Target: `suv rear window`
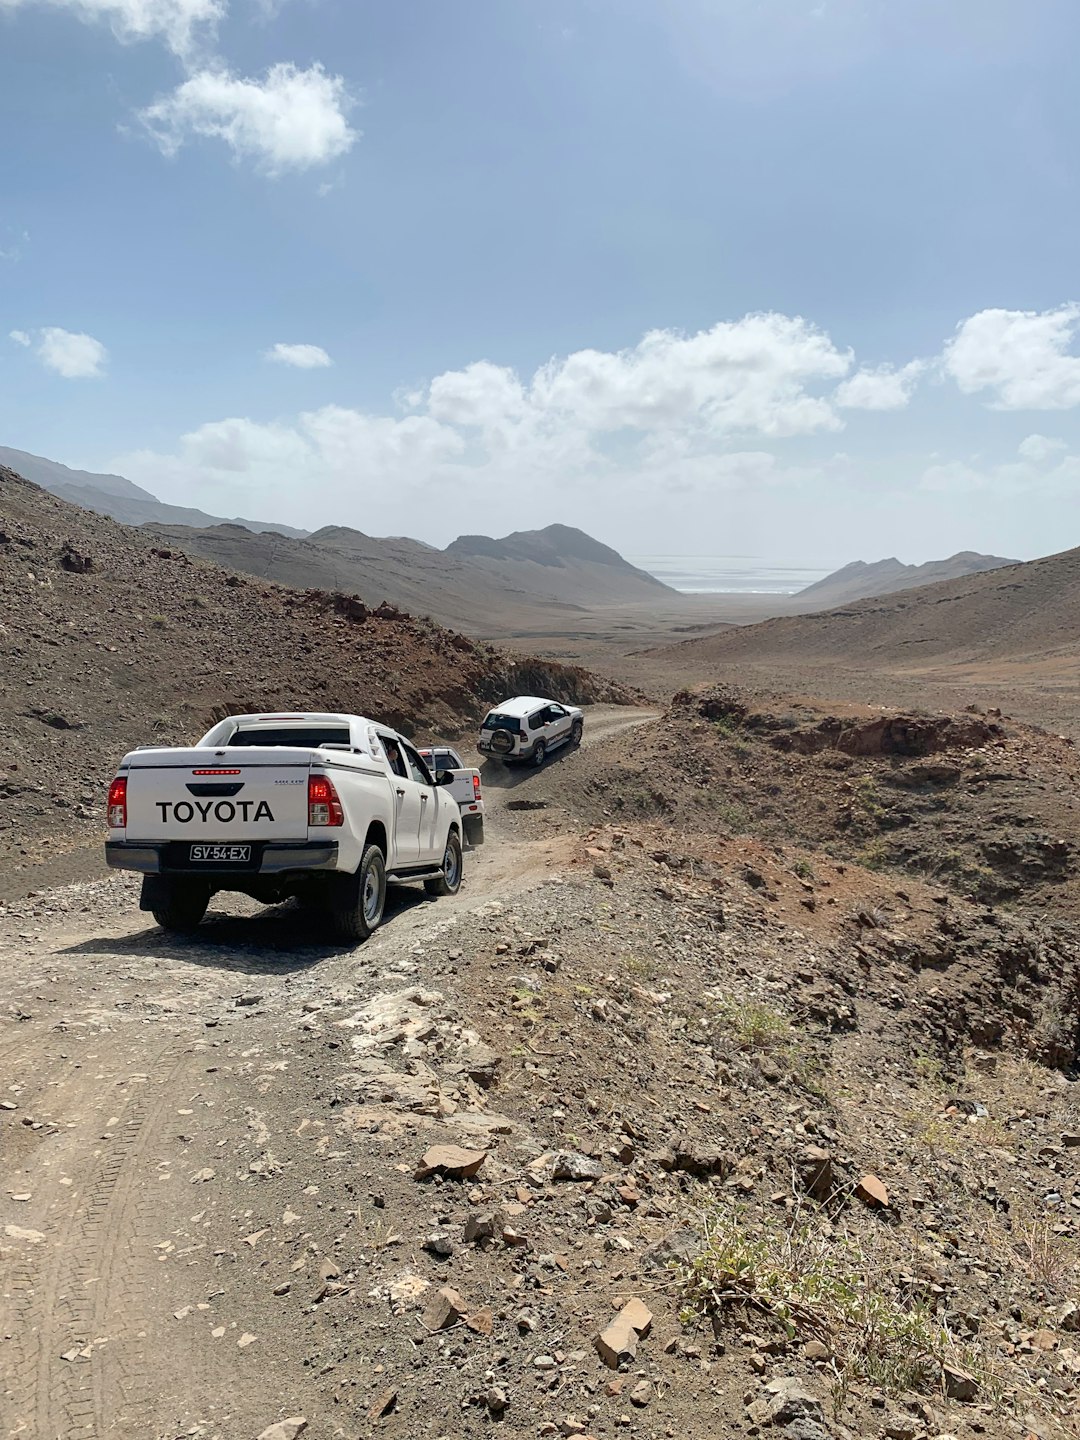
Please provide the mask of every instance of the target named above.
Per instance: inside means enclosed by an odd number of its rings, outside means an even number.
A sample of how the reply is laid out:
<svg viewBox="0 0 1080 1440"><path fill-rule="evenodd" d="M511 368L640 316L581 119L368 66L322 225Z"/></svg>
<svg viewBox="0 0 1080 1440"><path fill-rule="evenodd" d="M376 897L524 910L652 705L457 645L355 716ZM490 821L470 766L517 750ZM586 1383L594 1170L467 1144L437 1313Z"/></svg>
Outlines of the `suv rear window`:
<svg viewBox="0 0 1080 1440"><path fill-rule="evenodd" d="M314 748L329 744L349 746L350 734L348 727L314 726L291 726L287 727L263 727L237 730L228 741L229 747L244 746Z"/></svg>
<svg viewBox="0 0 1080 1440"><path fill-rule="evenodd" d="M504 729L517 732L522 722L519 717L492 713L487 716L483 722L481 729L488 730Z"/></svg>

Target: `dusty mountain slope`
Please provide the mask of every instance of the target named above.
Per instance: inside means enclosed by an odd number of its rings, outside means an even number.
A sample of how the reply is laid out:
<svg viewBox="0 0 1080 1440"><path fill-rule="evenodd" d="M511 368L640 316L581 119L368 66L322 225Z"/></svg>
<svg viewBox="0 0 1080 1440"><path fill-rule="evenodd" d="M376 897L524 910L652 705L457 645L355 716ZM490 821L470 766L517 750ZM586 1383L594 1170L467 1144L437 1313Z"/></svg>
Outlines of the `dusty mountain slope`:
<svg viewBox="0 0 1080 1440"><path fill-rule="evenodd" d="M148 491L121 476L75 470L52 460L0 445L0 466L5 466L63 499L131 525L153 522L194 526L219 524L218 518L194 508L171 505L160 501ZM288 526L247 520L230 522L254 531L268 529L295 536L306 533Z"/></svg>
<svg viewBox="0 0 1080 1440"><path fill-rule="evenodd" d="M538 619L555 630L575 625L587 607L679 598L671 591L583 533L556 526L535 534L498 541L477 537L455 542L445 552L406 537L375 538L345 527L326 527L304 540L290 540L268 533L253 535L234 525L201 530L155 526L166 542L240 571L292 585L346 590L376 605L383 600L421 614L429 614L470 634L494 637L509 634ZM484 544L499 553L484 553Z"/></svg>
<svg viewBox="0 0 1080 1440"><path fill-rule="evenodd" d="M871 563L859 561L853 562L798 592L792 601L801 608L803 602L823 603L832 606L844 604L860 599L879 596L1020 563L1014 560L967 551L958 553L944 560L927 562L921 565L907 565L894 557Z"/></svg>
<svg viewBox="0 0 1080 1440"><path fill-rule="evenodd" d="M718 662L726 658L857 657L869 664L918 668L932 664L960 664L983 660L1022 660L1080 653L1080 548L1047 557L980 573L891 596L863 600L819 614L775 619L705 639L683 642L678 651L689 667L699 658Z"/></svg>
<svg viewBox="0 0 1080 1440"><path fill-rule="evenodd" d="M153 537L65 503L8 471L0 469L0 729L4 738L0 758L0 856L31 856L99 828L102 786L119 756L137 743L169 743L196 738L224 711L305 708L370 713L407 730L459 735L489 704L526 686L578 701L623 697L627 692L578 670L537 660L517 661L433 624L389 609L369 611L358 601L321 592L292 590L242 577L164 546Z"/></svg>

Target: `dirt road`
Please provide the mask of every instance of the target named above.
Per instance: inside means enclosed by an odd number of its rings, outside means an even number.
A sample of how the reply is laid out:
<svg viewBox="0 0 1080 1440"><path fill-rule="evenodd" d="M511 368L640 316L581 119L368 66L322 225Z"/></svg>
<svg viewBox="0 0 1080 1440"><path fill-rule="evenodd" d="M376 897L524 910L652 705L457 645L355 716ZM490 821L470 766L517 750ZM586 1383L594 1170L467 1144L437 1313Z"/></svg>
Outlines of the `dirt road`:
<svg viewBox="0 0 1080 1440"><path fill-rule="evenodd" d="M236 897L216 905L195 939L167 938L137 910L137 884L122 876L37 895L0 914L0 971L5 978L0 1034L0 1435L7 1437L253 1437L282 1416L306 1414L314 1437L368 1434L356 1405L386 1367L378 1349L395 1301L379 1293L361 1339L339 1329L332 1304L342 1272L354 1273L400 1243L404 1206L433 1203L409 1192L411 1166L421 1146L439 1140L467 1143L518 1126L495 1114L462 1062L437 1075L433 1057L452 1061L478 1048L496 1017L473 1015L457 981L457 938L478 928L498 929L500 914L540 886L557 883L571 843L536 815L506 809L531 778L511 771L488 777L489 844L469 858L467 883L457 898L431 903L406 888L394 895L384 927L363 948L335 949L312 943L309 920L291 906L268 911ZM602 706L588 715L587 744L614 743L651 714ZM545 774L573 783L574 757L553 758Z"/></svg>

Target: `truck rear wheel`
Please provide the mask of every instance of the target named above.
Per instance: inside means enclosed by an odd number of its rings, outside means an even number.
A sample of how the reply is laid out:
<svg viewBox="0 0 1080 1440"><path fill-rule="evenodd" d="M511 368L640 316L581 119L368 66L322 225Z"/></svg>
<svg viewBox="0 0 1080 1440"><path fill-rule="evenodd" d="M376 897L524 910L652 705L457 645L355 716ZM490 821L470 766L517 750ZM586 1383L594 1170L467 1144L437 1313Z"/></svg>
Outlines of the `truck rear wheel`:
<svg viewBox="0 0 1080 1440"><path fill-rule="evenodd" d="M442 873L438 878L426 880L424 886L426 893L432 896L448 896L456 894L460 888L463 876L463 856L461 842L456 831L451 831L448 836L443 861Z"/></svg>
<svg viewBox="0 0 1080 1440"><path fill-rule="evenodd" d="M358 871L353 875L339 876L332 890L329 906L331 925L336 938L346 942L359 942L367 939L378 926L383 918L386 896L386 882L385 859L378 845L370 844L365 848Z"/></svg>
<svg viewBox="0 0 1080 1440"><path fill-rule="evenodd" d="M144 896L155 921L163 930L174 933L190 933L196 929L204 917L210 898L210 888L205 882L181 877L147 876L144 880Z"/></svg>

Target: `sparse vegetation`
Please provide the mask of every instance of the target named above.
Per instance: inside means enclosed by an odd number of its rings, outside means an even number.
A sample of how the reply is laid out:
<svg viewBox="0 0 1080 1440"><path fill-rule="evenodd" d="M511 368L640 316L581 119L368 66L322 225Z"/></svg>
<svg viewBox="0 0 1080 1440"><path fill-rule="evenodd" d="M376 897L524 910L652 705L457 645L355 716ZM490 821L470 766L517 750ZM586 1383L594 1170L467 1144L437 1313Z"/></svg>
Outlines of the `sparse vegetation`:
<svg viewBox="0 0 1080 1440"><path fill-rule="evenodd" d="M885 867L888 861L888 847L883 837L877 837L859 851L855 857L857 863L870 870L879 870Z"/></svg>
<svg viewBox="0 0 1080 1440"><path fill-rule="evenodd" d="M864 1380L892 1394L933 1387L947 1364L985 1375L986 1367L970 1348L957 1346L945 1324L926 1303L904 1294L895 1280L900 1267L887 1242L869 1240L837 1227L823 1216L800 1209L783 1226L752 1220L746 1211L729 1204L718 1204L703 1216L701 1246L695 1258L678 1271L685 1320L698 1315L713 1317L748 1308L767 1316L792 1340L799 1334L821 1340L830 1351L838 1388L842 1392L852 1380Z"/></svg>

